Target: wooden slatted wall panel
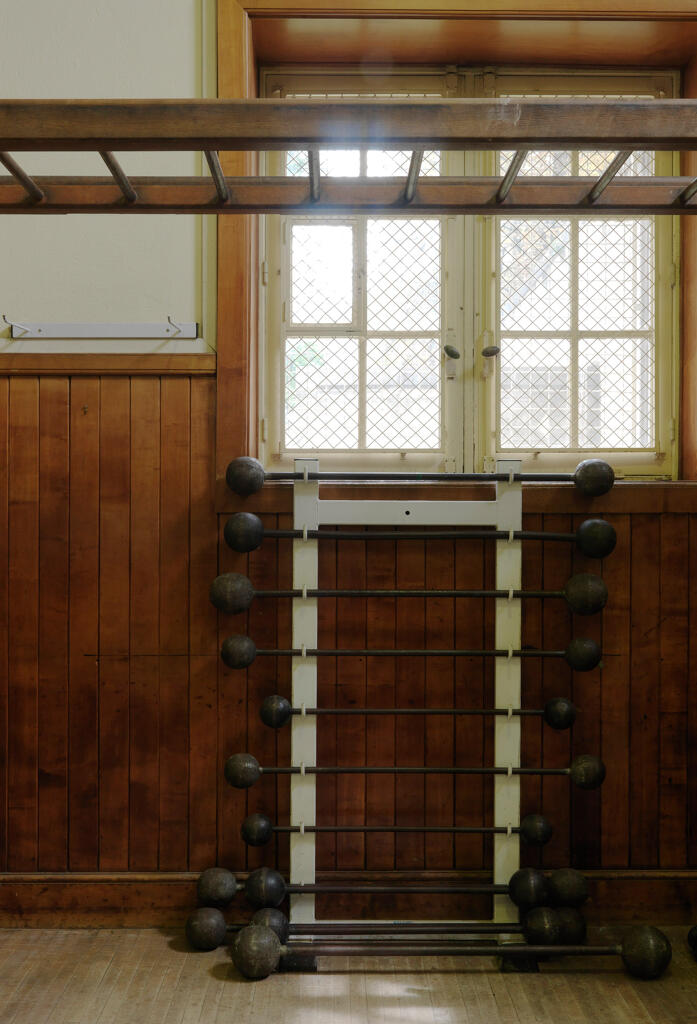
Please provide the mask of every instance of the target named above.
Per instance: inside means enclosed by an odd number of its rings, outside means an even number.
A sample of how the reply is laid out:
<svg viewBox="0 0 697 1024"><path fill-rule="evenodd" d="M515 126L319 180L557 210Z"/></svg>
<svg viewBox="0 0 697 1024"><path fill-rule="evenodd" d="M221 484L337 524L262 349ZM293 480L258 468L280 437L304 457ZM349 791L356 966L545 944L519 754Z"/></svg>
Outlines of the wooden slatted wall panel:
<svg viewBox="0 0 697 1024"><path fill-rule="evenodd" d="M266 777L247 794L230 789L221 777L224 758L248 749L263 762L289 763L289 730L268 730L257 714L264 695L291 692L289 659L259 658L246 673L230 671L218 658L219 643L230 632L250 633L259 646L290 646L290 604L283 600L258 600L246 616L217 616L206 595L217 571L247 572L257 587L288 586L291 578L291 542L269 541L250 555L235 555L221 540L225 518L214 511L215 382L207 378L111 377L0 379L0 440L5 462L0 488L0 692L0 869L14 871L195 871L217 861L241 870L269 863L288 870L288 838L248 851L238 833L244 814L261 809L283 824L288 819L288 778ZM602 753L609 773L601 792L572 792L566 779L525 779L522 811L543 811L555 825L555 838L544 851L523 850L524 863L609 868L697 868L697 705L694 685L697 619L697 511L615 512L618 547L602 564L585 559L568 545L533 543L524 545L524 585L557 588L575 571L602 571L611 593L603 619L573 617L562 601L524 603L524 645L562 648L574 632L603 641L603 670L573 674L562 662L525 660L522 686L528 706L568 693L580 707L573 736L524 721L523 763L564 767L577 752ZM493 664L476 659L367 658L319 659L319 703L330 706L483 706L492 700ZM478 600L369 599L320 602L320 646L490 647L493 643L493 610ZM492 758L491 720L409 717L320 719L319 758L324 763L481 765ZM482 778L353 778L321 778L317 810L320 823L490 824L491 784ZM493 584L492 549L480 542L366 542L320 545L320 583L326 587L482 587ZM480 838L385 834L323 836L317 845L320 871L385 872L487 871L492 844ZM573 530L584 516L565 512L525 516L530 529ZM346 904L343 912L414 913L407 904ZM284 505L262 514L268 527L291 525ZM476 917L487 909L474 901L465 910Z"/></svg>

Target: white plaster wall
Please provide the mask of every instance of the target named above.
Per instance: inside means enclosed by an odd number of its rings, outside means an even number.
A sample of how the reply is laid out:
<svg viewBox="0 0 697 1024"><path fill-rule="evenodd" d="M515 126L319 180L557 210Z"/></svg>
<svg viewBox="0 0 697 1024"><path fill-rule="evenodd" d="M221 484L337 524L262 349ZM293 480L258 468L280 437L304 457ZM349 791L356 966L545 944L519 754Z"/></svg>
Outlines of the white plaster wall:
<svg viewBox="0 0 697 1024"><path fill-rule="evenodd" d="M214 310L212 300L215 218L188 216L71 215L67 216L0 216L0 311L12 320L60 322L163 322L168 314L176 320L203 323L205 342L214 348ZM215 95L215 0L64 0L0 0L0 96L7 98L190 98ZM29 173L108 174L97 153L13 153ZM117 155L127 173L203 174L200 153L125 153ZM17 351L7 329L0 333L0 349ZM89 348L117 352L119 343L95 342ZM68 351L72 346L55 341L53 351Z"/></svg>

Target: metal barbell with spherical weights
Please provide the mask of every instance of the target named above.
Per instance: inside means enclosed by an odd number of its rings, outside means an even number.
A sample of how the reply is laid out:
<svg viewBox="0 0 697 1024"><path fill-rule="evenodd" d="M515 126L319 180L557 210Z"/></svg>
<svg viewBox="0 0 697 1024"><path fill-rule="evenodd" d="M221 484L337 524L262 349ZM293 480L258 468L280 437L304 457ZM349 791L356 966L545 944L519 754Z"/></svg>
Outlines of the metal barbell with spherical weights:
<svg viewBox="0 0 697 1024"><path fill-rule="evenodd" d="M464 716L541 717L547 725L556 730L562 730L572 727L576 717L576 708L569 699L561 697L551 698L542 709L468 708L293 708L290 701L280 695L273 694L263 700L260 710L260 716L263 723L272 728L281 728L295 716L301 715L360 716L407 716L411 715L428 716Z"/></svg>
<svg viewBox="0 0 697 1024"><path fill-rule="evenodd" d="M607 493L614 485L614 471L606 461L593 458L584 460L578 464L573 473L436 473L397 472L393 473L330 471L278 471L266 472L260 461L248 456L242 456L232 460L226 468L226 481L229 488L241 497L247 497L261 490L266 480L276 481L311 480L363 481L367 482L379 480L423 482L427 481L448 482L507 482L511 481L532 482L572 482L585 497L596 497Z"/></svg>
<svg viewBox="0 0 697 1024"><path fill-rule="evenodd" d="M251 787L264 775L298 774L317 775L335 774L398 775L412 774L419 775L443 774L462 775L558 775L569 776L574 784L582 789L594 789L601 785L605 777L605 767L601 759L595 755L585 754L577 756L567 768L488 767L432 766L261 766L254 756L246 752L232 755L226 761L224 772L226 780L235 788L245 789Z"/></svg>
<svg viewBox="0 0 697 1024"><path fill-rule="evenodd" d="M506 827L484 826L397 826L393 825L377 826L301 826L295 825L275 826L270 817L259 812L254 812L246 817L241 826L241 837L247 845L258 847L265 845L273 838L274 834L305 833L315 834L358 833L366 834L379 833L433 833L453 835L458 834L518 834L528 845L539 846L544 845L551 839L553 832L552 824L540 814L530 814L524 817L519 826Z"/></svg>
<svg viewBox="0 0 697 1024"><path fill-rule="evenodd" d="M539 531L514 531L512 535L507 531L484 529L473 529L388 531L306 530L266 529L258 516L248 512L236 512L229 517L224 528L224 539L231 549L240 553L247 553L258 548L266 537L273 539L300 539L342 541L356 541L387 540L394 541L435 539L440 540L527 540L568 542L575 543L580 552L588 558L602 559L612 553L616 544L616 533L611 524L601 519L589 519L582 522L574 533L562 533Z"/></svg>
<svg viewBox="0 0 697 1024"><path fill-rule="evenodd" d="M258 649L249 635L233 634L225 638L221 647L221 658L230 669L244 669L249 667L258 656L297 657L381 657L460 657L520 657L562 658L575 671L591 671L600 663L602 652L596 641L590 638L573 638L564 650L517 649L513 650L497 649L392 649L353 648L343 649Z"/></svg>
<svg viewBox="0 0 697 1024"><path fill-rule="evenodd" d="M607 588L601 577L588 573L580 573L570 578L562 590L467 590L437 590L431 589L409 590L401 589L389 590L363 589L359 590L333 589L304 589L255 590L249 578L239 573L225 573L216 577L210 587L209 596L212 604L221 612L236 614L247 611L255 598L368 598L511 598L563 598L572 611L581 615L590 615L603 610L608 598Z"/></svg>
<svg viewBox="0 0 697 1024"><path fill-rule="evenodd" d="M537 945L507 943L502 946L459 944L454 941L439 945L429 944L427 940L414 942L387 940L379 944L368 944L360 940L327 941L323 940L283 944L273 929L259 924L253 924L239 931L232 946L232 957L236 967L245 978L260 980L277 970L283 957L292 955L319 956L374 955L397 956L466 956L488 957L504 955L508 958L537 956L598 956L619 955L628 973L634 977L647 980L660 977L668 966L672 957L670 942L664 934L652 926L644 925L629 929L620 944L591 946L579 945L558 946L547 943Z"/></svg>

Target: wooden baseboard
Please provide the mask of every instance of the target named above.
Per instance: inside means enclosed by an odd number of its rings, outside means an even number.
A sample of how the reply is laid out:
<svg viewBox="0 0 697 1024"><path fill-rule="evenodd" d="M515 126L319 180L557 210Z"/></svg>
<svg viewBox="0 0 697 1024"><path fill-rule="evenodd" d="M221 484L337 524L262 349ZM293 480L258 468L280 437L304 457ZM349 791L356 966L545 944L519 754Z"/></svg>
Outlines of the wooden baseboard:
<svg viewBox="0 0 697 1024"><path fill-rule="evenodd" d="M196 903L195 886L198 873L158 873L0 873L0 927L180 927ZM693 924L697 919L697 871L587 871L592 896L584 910L589 921L597 923L644 921L660 924ZM378 917L453 918L458 916L484 919L489 913L486 896L465 906L460 896L456 905L449 896L375 898L359 901L354 897L324 897L318 901L318 917ZM318 875L318 880L328 882L377 882L389 877L396 883L408 878L412 883L463 880L463 874L427 872L418 874L398 872L382 873L329 872ZM251 914L241 898L228 915L231 921L243 921ZM467 873L467 880L487 880L481 873Z"/></svg>

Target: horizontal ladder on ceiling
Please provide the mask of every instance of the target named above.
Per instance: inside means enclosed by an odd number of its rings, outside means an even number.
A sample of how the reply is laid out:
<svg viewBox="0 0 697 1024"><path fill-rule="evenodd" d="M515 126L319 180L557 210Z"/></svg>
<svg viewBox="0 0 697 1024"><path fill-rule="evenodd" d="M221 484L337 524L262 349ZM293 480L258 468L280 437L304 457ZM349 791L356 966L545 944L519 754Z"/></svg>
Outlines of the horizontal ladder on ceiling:
<svg viewBox="0 0 697 1024"><path fill-rule="evenodd" d="M10 174L0 178L0 213L296 213L322 215L330 213L487 214L691 214L697 212L697 179L686 177L625 177L620 173L629 156L637 150L697 151L697 99L670 100L467 99L367 100L78 100L0 100L0 162ZM332 178L320 176L318 150L351 148L411 151L412 157L406 178ZM421 156L424 150L514 150L513 156L503 177L420 177ZM616 151L610 166L599 177L518 177L526 152L536 149ZM218 153L228 151L268 151L307 150L309 172L307 178L232 177L225 175ZM129 177L113 151L200 151L206 155L210 177ZM10 151L98 151L110 175L103 177L29 176Z"/></svg>

